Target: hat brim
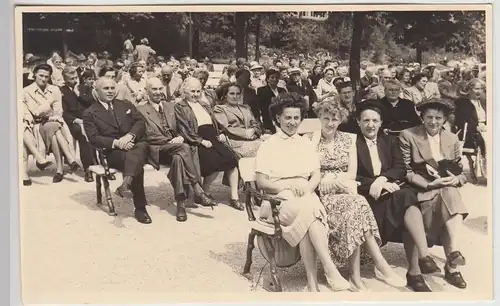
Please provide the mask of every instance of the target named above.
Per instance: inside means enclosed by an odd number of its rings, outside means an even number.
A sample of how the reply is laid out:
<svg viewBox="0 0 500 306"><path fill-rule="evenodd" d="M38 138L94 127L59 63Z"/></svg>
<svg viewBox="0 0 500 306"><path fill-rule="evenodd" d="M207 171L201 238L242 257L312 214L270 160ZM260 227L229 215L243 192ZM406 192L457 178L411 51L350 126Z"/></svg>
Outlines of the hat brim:
<svg viewBox="0 0 500 306"><path fill-rule="evenodd" d="M356 109L356 116L358 119L363 111L368 110L372 110L378 113L383 121L385 116L386 116L387 112L386 106L379 100L368 100L361 103L357 104Z"/></svg>
<svg viewBox="0 0 500 306"><path fill-rule="evenodd" d="M430 102L425 102L420 104L416 106L416 109L419 111L423 111L427 109L432 108L444 109L448 111L452 111L454 109L453 106L449 105L449 104L437 101L432 101Z"/></svg>

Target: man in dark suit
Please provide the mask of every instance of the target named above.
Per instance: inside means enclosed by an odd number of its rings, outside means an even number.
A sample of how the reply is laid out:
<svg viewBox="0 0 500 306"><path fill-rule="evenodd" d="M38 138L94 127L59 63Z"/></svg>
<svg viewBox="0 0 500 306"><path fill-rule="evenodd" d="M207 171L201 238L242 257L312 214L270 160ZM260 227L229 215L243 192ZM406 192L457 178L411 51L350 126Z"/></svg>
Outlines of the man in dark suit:
<svg viewBox="0 0 500 306"><path fill-rule="evenodd" d="M306 99L308 112L307 115L310 118L315 118L317 117L314 111L314 106L317 101L317 97L311 85L308 81L301 78L301 70L298 68L290 68L289 71L290 80L288 84L287 83L287 88L288 92L296 92L302 96Z"/></svg>
<svg viewBox="0 0 500 306"><path fill-rule="evenodd" d="M63 118L67 125L74 139L79 142L80 157L85 173L85 182L94 182L92 175L88 167L94 164L94 151L88 142L83 126L83 113L92 103L92 101L80 98L80 94L77 87L78 73L74 67L66 66L63 70L63 76L65 85L60 88L62 96Z"/></svg>
<svg viewBox="0 0 500 306"><path fill-rule="evenodd" d="M148 144L144 141L145 129L145 120L132 103L128 101L115 99L116 93L116 81L106 77L100 77L96 83L96 102L86 109L83 116L84 126L90 144L95 147L108 150L107 155L108 166L123 172L123 181L116 191L117 195L128 198L132 195L135 208L135 217L138 222L147 224L152 222L146 208L146 199L144 189L144 166L148 156Z"/></svg>
<svg viewBox="0 0 500 306"><path fill-rule="evenodd" d="M274 134L276 131L271 118L269 108L270 107L272 98L276 97L281 94L286 92L285 89L277 86L280 78L280 72L275 69L269 69L266 73L266 81L267 85L257 89L257 97L258 107L259 113L262 117L263 128L269 131ZM256 120L260 120L260 118L255 118ZM255 111L254 114L255 117Z"/></svg>
<svg viewBox="0 0 500 306"><path fill-rule="evenodd" d="M209 198L204 192L201 186L201 177L196 168L192 156L192 152L190 147L178 133L173 104L166 101L163 93L165 89L160 78L149 78L147 84L148 102L137 107L139 111L144 117L146 121L146 140L150 147L150 154L151 164L158 170L160 164L166 165L170 165L170 170L167 176L172 184L175 194L175 199L177 203L177 210L176 217L177 221L182 222L186 221L187 217L185 207L185 201L188 195L188 188L192 187L194 191L195 195L199 197L203 206L215 206L215 201Z"/></svg>
<svg viewBox="0 0 500 306"><path fill-rule="evenodd" d="M426 292L431 291L420 273L435 273L440 271L436 263L429 255L425 231L416 191L408 185L403 184L405 180L407 171L396 137L379 133L385 108L378 100L368 100L358 105L357 118L361 130L356 141L358 165L356 179L360 184L358 188L358 193L364 196L370 204L378 226L383 246L388 242L404 242L410 267L406 276L408 286L418 292ZM412 251L415 244L419 252Z"/></svg>
<svg viewBox="0 0 500 306"><path fill-rule="evenodd" d="M405 129L416 126L422 123L422 122L415 109L415 104L411 101L406 99L400 98L401 84L396 80L391 79L384 82L385 97L381 98L380 100L385 109L384 121L382 127L383 130L389 129L390 130L398 132L396 134Z"/></svg>

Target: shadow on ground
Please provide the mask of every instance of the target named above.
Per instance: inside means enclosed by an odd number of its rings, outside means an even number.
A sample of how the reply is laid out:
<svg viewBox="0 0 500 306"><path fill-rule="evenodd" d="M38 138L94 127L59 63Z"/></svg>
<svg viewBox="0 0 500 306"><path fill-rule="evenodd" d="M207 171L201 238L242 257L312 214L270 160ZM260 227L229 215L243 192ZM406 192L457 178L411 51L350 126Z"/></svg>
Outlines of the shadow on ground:
<svg viewBox="0 0 500 306"><path fill-rule="evenodd" d="M488 221L486 216L479 216L481 217L471 218L466 218L464 221L465 226L471 230L478 233L485 235L489 234L488 233Z"/></svg>
<svg viewBox="0 0 500 306"><path fill-rule="evenodd" d="M227 244L223 253L210 252L210 257L229 266L233 272L243 276L242 273L246 258L247 245L245 242L237 243ZM299 292L303 290L307 283L305 268L301 260L296 264L289 268L278 268L278 274L281 279L283 291L292 292ZM263 290L264 284L270 282L269 265L261 254L256 243L252 258L251 277L248 284L259 291ZM407 265L403 245L401 244L390 243L382 248L382 253L391 266L401 267L406 270ZM371 262L361 266L361 277L368 279L374 279L374 267ZM327 282L322 265L318 262L318 282L326 287ZM429 286L438 291L443 288L438 284L429 278ZM344 268L340 270L344 277L347 277L347 269ZM410 290L404 288L396 289L405 292Z"/></svg>

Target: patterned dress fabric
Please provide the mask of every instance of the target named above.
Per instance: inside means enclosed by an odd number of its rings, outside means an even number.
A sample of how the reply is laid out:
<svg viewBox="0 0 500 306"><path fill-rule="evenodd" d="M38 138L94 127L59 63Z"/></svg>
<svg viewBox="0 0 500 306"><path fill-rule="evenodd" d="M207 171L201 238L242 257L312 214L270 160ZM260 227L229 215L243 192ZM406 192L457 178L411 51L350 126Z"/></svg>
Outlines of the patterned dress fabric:
<svg viewBox="0 0 500 306"><path fill-rule="evenodd" d="M320 194L320 199L325 207L327 214L327 221L329 226L328 241L330 253L333 260L337 267L344 267L348 265L348 259L358 247L366 241L364 235L367 231L372 233L380 246L381 240L376 221L368 202L363 196L355 194L345 194L332 193L328 194ZM319 155L322 175L332 172L337 174L348 171L348 165L349 155L355 143L349 133L337 132L334 141L326 143L322 138L317 147L317 151ZM367 254L362 254L363 258Z"/></svg>

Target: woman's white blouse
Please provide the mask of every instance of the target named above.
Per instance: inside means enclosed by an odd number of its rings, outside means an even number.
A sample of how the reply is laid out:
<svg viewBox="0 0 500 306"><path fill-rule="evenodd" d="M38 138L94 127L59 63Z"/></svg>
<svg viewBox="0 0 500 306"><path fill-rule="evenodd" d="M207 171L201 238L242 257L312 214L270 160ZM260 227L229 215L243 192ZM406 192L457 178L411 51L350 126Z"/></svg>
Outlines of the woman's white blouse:
<svg viewBox="0 0 500 306"><path fill-rule="evenodd" d="M308 179L313 171L320 170L320 163L319 158L311 142L306 138L296 134L291 137L285 134L278 128L277 133L268 138L260 147L257 153L255 163L255 171L263 174L269 176L271 180L277 180L285 178L300 177Z"/></svg>
<svg viewBox="0 0 500 306"><path fill-rule="evenodd" d="M198 127L204 125L212 125L212 120L208 112L203 107L200 103L196 103L188 102L189 105L193 111L196 118L197 119Z"/></svg>

